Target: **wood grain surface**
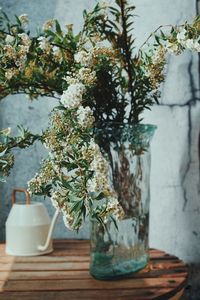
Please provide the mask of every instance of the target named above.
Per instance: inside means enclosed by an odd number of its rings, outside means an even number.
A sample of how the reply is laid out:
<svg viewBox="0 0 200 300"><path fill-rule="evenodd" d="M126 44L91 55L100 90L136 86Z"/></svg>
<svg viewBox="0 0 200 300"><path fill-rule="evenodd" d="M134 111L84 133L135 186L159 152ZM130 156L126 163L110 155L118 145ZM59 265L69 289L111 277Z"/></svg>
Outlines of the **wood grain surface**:
<svg viewBox="0 0 200 300"><path fill-rule="evenodd" d="M150 262L146 268L128 278L124 279L108 281L102 281L94 279L88 272L90 259L89 252L89 241L85 240L56 240L54 243L54 252L48 255L31 257L16 257L5 255L5 244L0 244L0 300L72 300L79 299L90 300L99 299L103 300L112 299L118 300L122 299L131 300L168 299L175 300L180 299L187 281L188 273L187 266L177 258L155 249L150 249Z"/></svg>

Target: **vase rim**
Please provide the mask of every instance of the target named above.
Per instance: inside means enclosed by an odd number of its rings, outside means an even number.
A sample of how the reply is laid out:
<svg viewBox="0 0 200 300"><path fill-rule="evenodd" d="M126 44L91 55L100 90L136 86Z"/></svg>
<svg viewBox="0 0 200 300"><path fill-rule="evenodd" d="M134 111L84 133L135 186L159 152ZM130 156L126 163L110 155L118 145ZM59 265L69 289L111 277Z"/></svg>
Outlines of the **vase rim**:
<svg viewBox="0 0 200 300"><path fill-rule="evenodd" d="M128 123L116 122L107 121L109 122L105 122L104 125L114 125L119 126L119 128L125 127L136 128L143 128L156 130L157 129L157 125L153 124L145 123L132 124ZM96 126L97 131L99 129L109 128L106 126L107 127L102 126L100 127Z"/></svg>

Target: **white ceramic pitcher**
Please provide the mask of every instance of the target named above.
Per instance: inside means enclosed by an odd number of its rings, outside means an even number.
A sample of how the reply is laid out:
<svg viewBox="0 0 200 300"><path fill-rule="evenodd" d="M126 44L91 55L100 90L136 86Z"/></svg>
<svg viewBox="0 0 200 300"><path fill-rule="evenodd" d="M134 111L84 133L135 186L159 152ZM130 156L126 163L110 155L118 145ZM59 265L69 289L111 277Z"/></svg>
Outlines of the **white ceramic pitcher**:
<svg viewBox="0 0 200 300"><path fill-rule="evenodd" d="M19 256L31 256L40 255L52 252L53 250L51 237L55 223L59 214L59 210L56 211L51 222L49 215L45 207L42 203L31 202L29 194L27 190L18 188L13 190L12 195L12 208L6 222L6 253L10 255ZM26 204L16 203L16 192L21 192L25 193L26 197Z"/></svg>

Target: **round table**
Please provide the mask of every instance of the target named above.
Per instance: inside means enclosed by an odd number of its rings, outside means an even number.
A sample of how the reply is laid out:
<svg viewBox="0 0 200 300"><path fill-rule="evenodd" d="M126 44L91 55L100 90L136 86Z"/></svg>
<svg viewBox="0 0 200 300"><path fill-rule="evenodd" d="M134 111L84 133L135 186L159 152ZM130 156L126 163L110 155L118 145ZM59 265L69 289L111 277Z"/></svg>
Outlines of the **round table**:
<svg viewBox="0 0 200 300"><path fill-rule="evenodd" d="M150 261L147 267L129 278L109 281L102 281L94 279L89 273L89 241L85 240L56 240L54 243L54 252L47 255L31 257L13 257L5 254L5 245L1 243L0 252L0 300L64 300L95 300L99 299L104 300L139 300L160 299L164 300L168 299L175 300L180 299L187 281L188 273L188 269L185 263L184 263L176 257L159 250L153 249L150 250Z"/></svg>

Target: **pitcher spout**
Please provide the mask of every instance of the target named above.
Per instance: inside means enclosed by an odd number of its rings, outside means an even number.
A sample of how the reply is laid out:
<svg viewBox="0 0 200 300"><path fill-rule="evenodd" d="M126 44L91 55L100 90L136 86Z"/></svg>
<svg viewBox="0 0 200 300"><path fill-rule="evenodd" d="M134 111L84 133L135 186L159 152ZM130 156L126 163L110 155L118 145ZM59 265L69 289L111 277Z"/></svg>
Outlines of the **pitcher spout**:
<svg viewBox="0 0 200 300"><path fill-rule="evenodd" d="M54 228L58 217L60 212L60 209L57 209L54 214L53 218L51 222L51 225L50 225L46 241L44 245L40 245L37 247L39 251L46 251L48 249L51 239Z"/></svg>

